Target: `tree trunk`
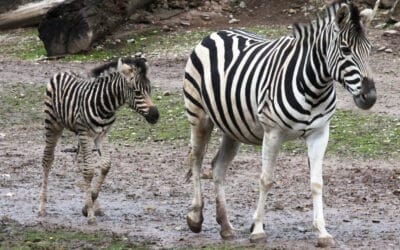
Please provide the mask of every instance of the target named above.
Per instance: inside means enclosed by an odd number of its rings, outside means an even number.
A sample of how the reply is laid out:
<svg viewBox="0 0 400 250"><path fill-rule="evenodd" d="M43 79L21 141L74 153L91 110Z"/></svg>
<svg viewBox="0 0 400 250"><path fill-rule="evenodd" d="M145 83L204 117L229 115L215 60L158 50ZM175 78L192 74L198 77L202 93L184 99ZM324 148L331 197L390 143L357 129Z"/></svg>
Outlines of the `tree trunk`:
<svg viewBox="0 0 400 250"><path fill-rule="evenodd" d="M43 42L48 56L53 56L78 53L79 52L88 50L93 42L100 39L109 33L119 25L137 9L141 8L155 1L153 0L72 0L57 6L49 11L39 26L39 37Z"/></svg>
<svg viewBox="0 0 400 250"><path fill-rule="evenodd" d="M41 20L45 15L49 9L65 1L66 0L45 0L43 1L19 6L17 9L0 14L0 29L6 29L20 27L33 26L39 24Z"/></svg>

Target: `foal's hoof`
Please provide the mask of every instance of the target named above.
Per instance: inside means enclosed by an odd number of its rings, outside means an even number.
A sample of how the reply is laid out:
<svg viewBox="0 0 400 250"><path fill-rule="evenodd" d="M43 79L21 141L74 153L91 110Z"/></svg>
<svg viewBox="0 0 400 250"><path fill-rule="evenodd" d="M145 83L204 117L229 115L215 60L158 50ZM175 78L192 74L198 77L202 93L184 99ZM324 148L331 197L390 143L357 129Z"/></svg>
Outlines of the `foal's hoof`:
<svg viewBox="0 0 400 250"><path fill-rule="evenodd" d="M85 205L82 209L82 213L86 218L88 215L87 210L87 206Z"/></svg>
<svg viewBox="0 0 400 250"><path fill-rule="evenodd" d="M195 233L200 233L202 229L203 217L204 216L200 215L200 221L197 222L191 219L190 216L190 212L187 216L187 223L191 231Z"/></svg>
<svg viewBox="0 0 400 250"><path fill-rule="evenodd" d="M335 245L335 243L332 237L321 237L323 238L318 238L318 240L316 246L318 247L325 248L330 247L334 247Z"/></svg>
<svg viewBox="0 0 400 250"><path fill-rule="evenodd" d="M236 234L234 230L230 229L222 231L221 230L220 234L222 238L222 239L227 240L231 240L236 238Z"/></svg>
<svg viewBox="0 0 400 250"><path fill-rule="evenodd" d="M264 233L258 233L254 234L251 234L250 237L250 242L252 243L256 243L265 242L266 240L266 234Z"/></svg>

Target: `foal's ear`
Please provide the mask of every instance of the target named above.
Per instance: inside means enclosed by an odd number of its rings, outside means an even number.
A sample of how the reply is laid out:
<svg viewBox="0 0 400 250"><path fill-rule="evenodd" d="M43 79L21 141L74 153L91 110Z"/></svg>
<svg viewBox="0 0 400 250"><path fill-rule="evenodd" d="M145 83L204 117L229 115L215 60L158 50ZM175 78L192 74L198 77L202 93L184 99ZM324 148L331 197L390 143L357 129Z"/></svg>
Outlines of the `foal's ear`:
<svg viewBox="0 0 400 250"><path fill-rule="evenodd" d="M341 30L350 20L350 9L348 5L344 4L339 9L336 14L336 23Z"/></svg>
<svg viewBox="0 0 400 250"><path fill-rule="evenodd" d="M122 60L123 59L119 58L117 64L117 71L122 72L123 69L123 65Z"/></svg>

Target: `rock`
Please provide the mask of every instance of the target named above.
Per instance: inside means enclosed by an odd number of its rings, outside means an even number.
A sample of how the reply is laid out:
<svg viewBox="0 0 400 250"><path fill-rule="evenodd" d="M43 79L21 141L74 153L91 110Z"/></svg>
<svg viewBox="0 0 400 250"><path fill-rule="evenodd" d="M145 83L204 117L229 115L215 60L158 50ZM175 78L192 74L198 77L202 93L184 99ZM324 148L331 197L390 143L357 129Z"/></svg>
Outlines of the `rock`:
<svg viewBox="0 0 400 250"><path fill-rule="evenodd" d="M290 9L286 12L289 14L295 14L298 12L294 9Z"/></svg>
<svg viewBox="0 0 400 250"><path fill-rule="evenodd" d="M206 21L212 20L211 19L210 15L204 13L204 14L201 15L201 18Z"/></svg>
<svg viewBox="0 0 400 250"><path fill-rule="evenodd" d="M242 8L246 8L246 3L243 1L242 0L239 4L239 7Z"/></svg>
<svg viewBox="0 0 400 250"><path fill-rule="evenodd" d="M135 43L135 39L133 38L129 39L127 39L127 43L130 44L131 43Z"/></svg>
<svg viewBox="0 0 400 250"><path fill-rule="evenodd" d="M373 27L376 29L383 29L386 25L386 23L381 23L376 25Z"/></svg>
<svg viewBox="0 0 400 250"><path fill-rule="evenodd" d="M400 29L400 21L395 24L394 25L393 27L397 29Z"/></svg>
<svg viewBox="0 0 400 250"><path fill-rule="evenodd" d="M233 18L229 20L228 23L231 24L239 23L241 21L235 18Z"/></svg>
<svg viewBox="0 0 400 250"><path fill-rule="evenodd" d="M385 36L389 36L396 35L400 34L399 31L395 30L387 30L385 31L384 31L383 35Z"/></svg>
<svg viewBox="0 0 400 250"><path fill-rule="evenodd" d="M191 25L190 22L186 21L182 21L179 23L183 26L190 26Z"/></svg>
<svg viewBox="0 0 400 250"><path fill-rule="evenodd" d="M171 92L169 91L164 91L163 94L163 96L170 96L171 94Z"/></svg>
<svg viewBox="0 0 400 250"><path fill-rule="evenodd" d="M170 26L166 25L164 25L163 24L162 29L164 32L172 31L173 30Z"/></svg>
<svg viewBox="0 0 400 250"><path fill-rule="evenodd" d="M378 48L377 51L384 51L386 48L386 46L382 46Z"/></svg>
<svg viewBox="0 0 400 250"><path fill-rule="evenodd" d="M384 50L386 53L393 53L393 50L389 48Z"/></svg>

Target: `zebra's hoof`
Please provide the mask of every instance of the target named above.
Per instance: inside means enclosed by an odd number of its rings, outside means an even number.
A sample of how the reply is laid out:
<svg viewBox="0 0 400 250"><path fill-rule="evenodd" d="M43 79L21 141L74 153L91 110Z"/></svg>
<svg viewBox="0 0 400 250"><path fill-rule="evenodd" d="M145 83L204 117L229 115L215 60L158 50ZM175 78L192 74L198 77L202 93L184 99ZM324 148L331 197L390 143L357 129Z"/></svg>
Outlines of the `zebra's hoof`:
<svg viewBox="0 0 400 250"><path fill-rule="evenodd" d="M88 221L88 225L92 225L93 226L97 225L97 222L95 217L91 218L89 218Z"/></svg>
<svg viewBox="0 0 400 250"><path fill-rule="evenodd" d="M318 238L318 240L316 246L321 248L334 247L335 245L335 243L332 237L320 237L322 238Z"/></svg>
<svg viewBox="0 0 400 250"><path fill-rule="evenodd" d="M195 221L191 218L190 213L187 216L187 223L191 231L195 233L200 233L202 229L203 217L201 213L200 216L199 221Z"/></svg>
<svg viewBox="0 0 400 250"><path fill-rule="evenodd" d="M95 213L95 216L101 216L99 217L105 216L105 212L104 214L103 210L99 209L96 209L94 213Z"/></svg>
<svg viewBox="0 0 400 250"><path fill-rule="evenodd" d="M266 234L264 233L257 233L255 234L251 234L250 237L250 242L253 243L257 243L266 242Z"/></svg>
<svg viewBox="0 0 400 250"><path fill-rule="evenodd" d="M230 229L222 231L221 230L220 234L222 238L222 239L227 240L232 240L236 238L236 234L234 230Z"/></svg>

